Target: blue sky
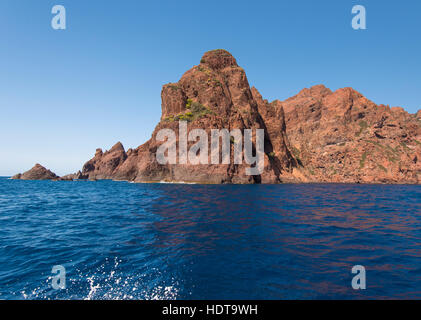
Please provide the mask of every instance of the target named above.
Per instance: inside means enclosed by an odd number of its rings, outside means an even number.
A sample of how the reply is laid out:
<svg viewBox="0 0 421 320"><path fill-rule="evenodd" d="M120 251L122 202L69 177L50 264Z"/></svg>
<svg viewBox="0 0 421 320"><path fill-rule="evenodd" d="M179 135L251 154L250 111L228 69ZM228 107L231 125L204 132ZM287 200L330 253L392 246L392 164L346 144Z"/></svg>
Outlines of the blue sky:
<svg viewBox="0 0 421 320"><path fill-rule="evenodd" d="M421 108L421 64L420 60L421 2L413 0L393 1L361 0L227 1L137 1L61 0L52 1L36 0L1 0L0 5L0 112L1 116L0 175L9 175L27 170L38 162L60 175L77 171L94 153L97 147L108 149L119 140L126 148L138 146L148 140L160 117L161 107L160 91L163 84L178 81L182 74L194 65L198 64L203 53L211 49L224 48L231 52L246 71L250 84L256 86L266 99L286 99L305 87L321 83L334 90L343 87L351 86L375 102L403 107L412 114ZM65 5L67 12L67 30L59 31L51 29L51 8L58 4ZM351 27L351 9L358 3L367 8L367 30L354 31Z"/></svg>

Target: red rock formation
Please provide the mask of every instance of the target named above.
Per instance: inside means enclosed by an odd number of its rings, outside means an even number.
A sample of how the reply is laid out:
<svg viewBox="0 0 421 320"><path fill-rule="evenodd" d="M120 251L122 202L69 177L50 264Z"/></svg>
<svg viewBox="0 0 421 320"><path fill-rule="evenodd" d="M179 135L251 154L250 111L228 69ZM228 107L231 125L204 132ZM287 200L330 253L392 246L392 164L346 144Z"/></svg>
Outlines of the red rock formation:
<svg viewBox="0 0 421 320"><path fill-rule="evenodd" d="M373 183L419 183L421 178L421 165L419 161L421 152L421 124L415 115L408 114L401 108L392 108L382 105L377 105L351 88L344 88L333 92L322 86L317 86L302 90L299 94L281 103L285 110L287 134L290 141L293 153L301 165L301 171L308 181L319 182L350 182Z"/></svg>
<svg viewBox="0 0 421 320"><path fill-rule="evenodd" d="M83 167L82 172L82 176L86 177L90 179L107 179L112 178L117 167L123 163L127 159L127 155L122 144L118 142L108 151L104 153L101 149L97 149L94 157L86 163Z"/></svg>
<svg viewBox="0 0 421 320"><path fill-rule="evenodd" d="M59 178L58 180L64 181L81 180L87 179L88 177L87 175L83 175L81 171L76 172L78 173L70 174L66 175Z"/></svg>
<svg viewBox="0 0 421 320"><path fill-rule="evenodd" d="M36 164L33 168L29 170L22 174L18 174L13 177L12 178L12 179L21 180L49 180L58 179L59 177L54 173L39 164Z"/></svg>
<svg viewBox="0 0 421 320"><path fill-rule="evenodd" d="M231 164L225 164L193 165L189 164L161 165L156 161L156 150L162 142L156 141L156 135L160 129L168 128L178 132L179 120L186 120L188 124L188 131L197 128L206 129L209 138L211 129L254 129L266 129L265 119L261 117L258 104L252 93L244 70L238 66L234 57L225 50L213 50L204 54L199 65L194 67L185 73L178 83L165 85L162 90L162 115L161 120L154 131L151 139L143 145L127 154L127 160L113 163L110 170L106 169L103 162L105 156L99 150L94 158L85 164L83 173L90 177L132 180L139 182L160 181L183 181L207 183L275 183L280 181L279 176L282 171L288 171L296 163L287 147L282 108L278 107L273 116L279 116L280 126L267 117L271 132L265 136L265 161L266 165L264 173L258 176L250 176L245 173L246 164L234 165L233 152L233 146L231 146ZM273 109L258 96L260 109Z"/></svg>
<svg viewBox="0 0 421 320"><path fill-rule="evenodd" d="M351 88L343 88L334 92L321 85L302 90L297 95L282 102L277 100L270 103L254 88L250 89L246 74L230 53L224 50L214 50L205 53L199 64L186 72L177 83L171 83L163 86L161 95L162 101L162 116L149 141L135 149L129 149L126 153L121 143L117 143L112 149L103 153L101 149L97 149L95 156L83 166L82 172L66 176L60 179L111 179L141 182L170 181L208 183L256 183L311 182L378 183L421 183L421 110L415 115L409 114L402 108L377 105ZM160 129L171 129L177 133L177 146L179 142L178 132L179 120L188 121L188 131L197 128L205 129L209 138L211 129L254 129L265 129L265 166L262 175L248 176L245 171L249 164L233 164L233 142L231 146L231 164L210 164L206 165L174 164L160 165L156 159L157 148L163 143L155 139Z"/></svg>

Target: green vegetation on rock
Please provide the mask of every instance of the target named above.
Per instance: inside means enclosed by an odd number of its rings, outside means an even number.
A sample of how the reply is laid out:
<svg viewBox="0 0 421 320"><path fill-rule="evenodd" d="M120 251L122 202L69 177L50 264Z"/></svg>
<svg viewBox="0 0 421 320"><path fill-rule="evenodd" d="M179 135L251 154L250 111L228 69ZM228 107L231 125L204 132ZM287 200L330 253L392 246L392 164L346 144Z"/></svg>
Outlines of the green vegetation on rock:
<svg viewBox="0 0 421 320"><path fill-rule="evenodd" d="M368 125L366 121L362 120L359 122L360 130L360 131L356 133L356 136L359 137L363 132L365 130L368 128Z"/></svg>
<svg viewBox="0 0 421 320"><path fill-rule="evenodd" d="M203 117L209 114L215 114L209 108L201 104L190 99L189 100L188 98L186 107L189 111L184 112L179 114L175 116L169 116L163 119L166 121L172 122L175 121L184 121L191 122Z"/></svg>
<svg viewBox="0 0 421 320"><path fill-rule="evenodd" d="M360 169L363 169L365 165L365 163L367 156L367 152L364 152L360 161Z"/></svg>
<svg viewBox="0 0 421 320"><path fill-rule="evenodd" d="M383 166L379 164L378 163L378 167L386 173L387 173L387 169Z"/></svg>

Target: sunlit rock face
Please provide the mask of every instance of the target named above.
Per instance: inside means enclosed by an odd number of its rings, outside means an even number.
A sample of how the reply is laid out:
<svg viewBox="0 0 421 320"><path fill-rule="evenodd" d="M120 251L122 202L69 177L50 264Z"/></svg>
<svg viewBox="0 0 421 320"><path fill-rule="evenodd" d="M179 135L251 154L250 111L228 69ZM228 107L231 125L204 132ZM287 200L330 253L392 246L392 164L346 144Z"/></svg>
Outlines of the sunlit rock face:
<svg viewBox="0 0 421 320"><path fill-rule="evenodd" d="M161 94L162 102L162 114L150 140L135 149L125 150L120 142L107 151L97 149L94 157L85 164L80 172L60 178L64 180L79 179L109 179L145 182L246 183L319 182L367 183L421 183L421 110L416 114L409 114L402 108L377 105L352 88L343 88L333 92L322 85L304 89L294 96L284 101L276 100L272 102L265 100L256 88L250 88L245 71L239 67L235 58L225 50L220 49L206 52L198 64L186 72L177 83L170 83L163 86ZM157 160L157 151L163 142L156 138L161 129L171 129L177 134L174 144L180 149L180 121L187 123L187 130L204 129L210 138L212 129L240 130L243 134L245 129L264 130L264 168L259 174L249 175L246 170L251 166L245 163L235 164L234 157L235 140L230 146L230 164L211 164L210 154L208 164L194 165L190 163L160 164ZM13 178L58 179L56 175L37 166L26 173ZM196 142L189 141L188 149Z"/></svg>
<svg viewBox="0 0 421 320"><path fill-rule="evenodd" d="M316 86L309 89L304 89L295 96L280 103L284 108L287 135L291 144L291 150L296 158L300 163L305 174L309 181L320 182L390 183L420 183L421 175L421 123L419 116L407 113L404 109L397 107L392 108L384 105L377 105L352 88L344 88L333 92L323 86Z"/></svg>

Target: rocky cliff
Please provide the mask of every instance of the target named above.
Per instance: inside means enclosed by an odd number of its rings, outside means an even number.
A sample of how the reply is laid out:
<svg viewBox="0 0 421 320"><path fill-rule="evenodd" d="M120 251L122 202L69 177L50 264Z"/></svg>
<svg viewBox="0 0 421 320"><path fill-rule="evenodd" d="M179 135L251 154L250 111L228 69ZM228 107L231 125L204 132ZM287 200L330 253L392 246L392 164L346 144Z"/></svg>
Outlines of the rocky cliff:
<svg viewBox="0 0 421 320"><path fill-rule="evenodd" d="M321 85L302 90L295 96L284 101L277 100L270 102L264 99L255 87L250 88L245 72L230 53L224 50L213 50L204 54L199 64L186 72L177 83L171 83L163 86L161 95L162 101L162 116L149 141L135 149L125 150L121 143L117 143L108 151L96 150L95 156L84 165L82 171L60 179L109 179L148 182L169 181L207 183L267 183L300 182L391 183L421 183L421 110L413 116L400 108L377 105L351 88L343 88L334 92ZM264 169L261 174L252 176L246 174L247 164L233 164L235 138L230 145L230 164L187 164L159 164L156 157L158 149L163 142L156 139L160 129L170 129L179 133L179 121L186 121L188 133L195 129L204 129L209 137L212 129L240 129L242 133L246 129L264 129ZM179 146L181 137L177 134L175 143ZM188 147L192 146L195 142L189 142Z"/></svg>
<svg viewBox="0 0 421 320"><path fill-rule="evenodd" d="M281 182L280 177L281 173L291 171L296 162L288 147L282 108L276 110L269 104L263 101L257 90L251 90L244 70L238 66L234 57L225 50L214 50L204 54L199 65L193 67L183 75L179 82L164 85L162 91L162 116L149 141L134 150L129 150L126 155L121 145L115 150L102 154L102 150L97 150L96 156L84 165L82 173L90 178L104 178L128 180L139 182L168 181L178 181L208 183L274 183ZM264 129L266 133L264 141L265 161L264 173L252 176L245 174L246 164L234 164L234 144L230 146L231 150L230 154L231 158L230 164L211 164L210 158L208 165L174 164L161 165L156 161L156 150L162 142L157 141L156 135L160 129L171 129L179 133L179 120L187 122L188 133L197 128L205 129L209 137L212 129L226 129L230 131L234 129ZM277 117L276 123L271 119L271 115ZM177 136L177 145L179 145L179 136ZM189 147L194 143L190 142Z"/></svg>
<svg viewBox="0 0 421 320"><path fill-rule="evenodd" d="M280 103L284 108L285 113L287 134L291 143L291 149L294 155L304 170L308 181L316 182L379 183L419 183L421 178L421 123L419 116L409 114L401 108L392 108L382 105L377 105L356 91L351 88L343 88L334 92L320 85L302 91L295 96Z"/></svg>

